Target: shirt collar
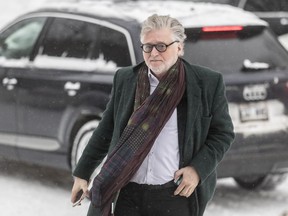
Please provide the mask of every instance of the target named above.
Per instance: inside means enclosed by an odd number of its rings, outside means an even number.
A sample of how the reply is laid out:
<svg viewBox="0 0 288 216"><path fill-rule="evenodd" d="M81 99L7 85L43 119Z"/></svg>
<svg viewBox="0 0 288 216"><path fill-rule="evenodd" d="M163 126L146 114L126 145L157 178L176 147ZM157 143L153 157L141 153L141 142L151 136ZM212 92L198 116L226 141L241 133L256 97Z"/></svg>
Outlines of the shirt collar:
<svg viewBox="0 0 288 216"><path fill-rule="evenodd" d="M150 69L148 69L148 75L149 81L151 86L157 86L159 83L159 81L156 76L152 73Z"/></svg>

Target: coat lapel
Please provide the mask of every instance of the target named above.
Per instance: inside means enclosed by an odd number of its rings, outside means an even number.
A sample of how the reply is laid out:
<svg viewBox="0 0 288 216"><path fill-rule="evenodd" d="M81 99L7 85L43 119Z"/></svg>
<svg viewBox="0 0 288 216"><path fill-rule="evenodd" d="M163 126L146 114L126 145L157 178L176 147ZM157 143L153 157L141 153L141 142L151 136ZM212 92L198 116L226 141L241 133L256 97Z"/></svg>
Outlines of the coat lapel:
<svg viewBox="0 0 288 216"><path fill-rule="evenodd" d="M132 108L132 110L133 110L135 98L136 87L137 83L137 76L136 72L132 74L130 75L132 76L127 77L127 82L125 86L125 97L127 105L127 107Z"/></svg>
<svg viewBox="0 0 288 216"><path fill-rule="evenodd" d="M129 122L128 121L133 112L134 108L135 95L137 83L137 72L135 71L135 67L132 69L134 69L133 73L130 73L129 76L126 77L126 82L124 86L123 92L125 95L123 104L124 102L126 109L122 111L125 113L124 116L125 122ZM126 127L126 124L125 125Z"/></svg>
<svg viewBox="0 0 288 216"><path fill-rule="evenodd" d="M198 78L195 72L192 67L190 67L186 62L185 64L186 78L187 98L187 118L185 119L186 123L186 128L184 142L183 144L185 145L189 139L192 134L193 126L193 125L198 114L199 109L201 102L201 89L198 80Z"/></svg>

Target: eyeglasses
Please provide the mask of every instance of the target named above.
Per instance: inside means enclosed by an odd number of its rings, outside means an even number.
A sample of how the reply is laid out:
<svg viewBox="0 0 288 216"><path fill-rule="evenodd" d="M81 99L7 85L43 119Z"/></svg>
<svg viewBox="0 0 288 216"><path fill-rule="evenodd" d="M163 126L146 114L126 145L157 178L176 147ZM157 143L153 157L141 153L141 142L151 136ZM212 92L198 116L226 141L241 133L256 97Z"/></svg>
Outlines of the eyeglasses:
<svg viewBox="0 0 288 216"><path fill-rule="evenodd" d="M153 49L154 46L158 52L165 52L169 46L175 43L176 42L180 42L176 40L177 41L174 41L169 44L162 43L154 44L142 44L141 46L142 50L146 53L151 53Z"/></svg>

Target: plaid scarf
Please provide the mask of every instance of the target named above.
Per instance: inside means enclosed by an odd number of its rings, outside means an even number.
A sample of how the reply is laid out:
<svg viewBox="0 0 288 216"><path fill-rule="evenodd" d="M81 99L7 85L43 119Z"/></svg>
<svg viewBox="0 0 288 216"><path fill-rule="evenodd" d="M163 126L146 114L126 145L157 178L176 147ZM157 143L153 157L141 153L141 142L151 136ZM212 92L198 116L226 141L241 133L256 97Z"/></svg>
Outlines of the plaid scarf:
<svg viewBox="0 0 288 216"><path fill-rule="evenodd" d="M111 215L111 205L119 190L127 184L136 172L149 152L155 140L179 103L185 91L185 76L184 65L180 57L178 60L162 78L153 93L150 96L150 85L148 75L148 68L144 63L139 71L135 99L134 110L118 142L115 147L109 155L100 172L94 180L92 188L90 192L90 196L93 206L97 208L101 208L102 215L107 216Z"/></svg>

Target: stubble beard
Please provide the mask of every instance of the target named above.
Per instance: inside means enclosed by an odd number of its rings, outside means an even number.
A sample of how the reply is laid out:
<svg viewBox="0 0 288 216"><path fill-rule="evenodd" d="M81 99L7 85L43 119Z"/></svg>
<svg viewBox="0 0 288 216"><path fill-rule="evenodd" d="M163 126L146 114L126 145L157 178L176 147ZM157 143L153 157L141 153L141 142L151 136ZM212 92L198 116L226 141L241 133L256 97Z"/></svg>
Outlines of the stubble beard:
<svg viewBox="0 0 288 216"><path fill-rule="evenodd" d="M152 70L156 75L160 75L166 72L167 71L165 65L166 64L162 64L158 66L155 66L149 65L150 70Z"/></svg>
<svg viewBox="0 0 288 216"><path fill-rule="evenodd" d="M164 61L160 64L156 66L157 65L154 65L149 62L146 62L149 64L147 64L149 68L149 69L153 71L155 75L159 75L160 78L163 74L164 74L176 63L177 59L176 59L174 63L174 60L172 60L164 62Z"/></svg>

